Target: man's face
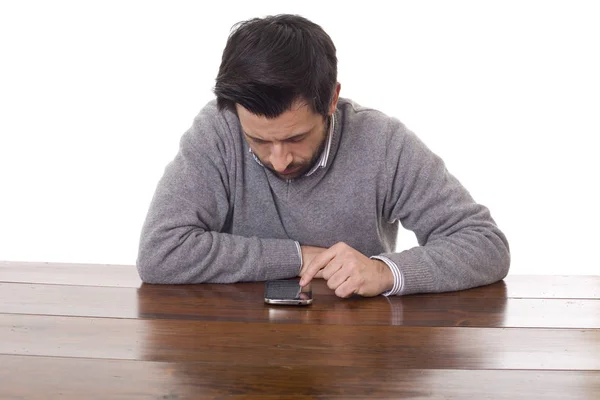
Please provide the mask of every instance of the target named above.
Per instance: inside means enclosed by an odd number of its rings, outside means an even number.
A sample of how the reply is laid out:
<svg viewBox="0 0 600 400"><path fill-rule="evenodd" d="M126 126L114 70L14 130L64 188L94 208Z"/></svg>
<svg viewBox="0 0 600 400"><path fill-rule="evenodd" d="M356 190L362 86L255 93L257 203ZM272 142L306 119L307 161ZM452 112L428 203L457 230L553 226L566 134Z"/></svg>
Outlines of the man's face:
<svg viewBox="0 0 600 400"><path fill-rule="evenodd" d="M309 106L301 102L295 102L290 109L278 117L271 119L253 114L240 105L236 104L237 112L243 132L249 145L253 152L265 166L274 172L278 177L288 180L297 178L309 171L321 154L327 135L327 120L321 115L313 112Z"/></svg>

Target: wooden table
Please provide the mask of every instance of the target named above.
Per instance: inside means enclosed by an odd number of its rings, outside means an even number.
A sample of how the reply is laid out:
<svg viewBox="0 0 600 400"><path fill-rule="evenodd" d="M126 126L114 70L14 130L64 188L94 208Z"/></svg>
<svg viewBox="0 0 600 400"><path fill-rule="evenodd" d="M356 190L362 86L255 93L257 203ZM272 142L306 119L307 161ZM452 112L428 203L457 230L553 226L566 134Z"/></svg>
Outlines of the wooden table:
<svg viewBox="0 0 600 400"><path fill-rule="evenodd" d="M339 299L319 280L313 287L315 302L310 307L268 306L263 303L263 284L159 286L141 284L134 266L0 262L0 399L77 399L300 398L523 399L600 399L600 276L510 276L503 282L467 291L433 295Z"/></svg>

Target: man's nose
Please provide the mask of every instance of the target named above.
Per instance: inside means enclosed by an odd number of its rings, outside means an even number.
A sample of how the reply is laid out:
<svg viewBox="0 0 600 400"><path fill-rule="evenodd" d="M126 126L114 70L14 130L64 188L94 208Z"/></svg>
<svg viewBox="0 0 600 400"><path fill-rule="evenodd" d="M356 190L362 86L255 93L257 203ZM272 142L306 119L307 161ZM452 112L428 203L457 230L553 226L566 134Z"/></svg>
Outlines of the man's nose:
<svg viewBox="0 0 600 400"><path fill-rule="evenodd" d="M272 148L270 160L269 160L273 167L277 172L283 172L290 165L293 160L293 156L286 148L285 143L274 143Z"/></svg>

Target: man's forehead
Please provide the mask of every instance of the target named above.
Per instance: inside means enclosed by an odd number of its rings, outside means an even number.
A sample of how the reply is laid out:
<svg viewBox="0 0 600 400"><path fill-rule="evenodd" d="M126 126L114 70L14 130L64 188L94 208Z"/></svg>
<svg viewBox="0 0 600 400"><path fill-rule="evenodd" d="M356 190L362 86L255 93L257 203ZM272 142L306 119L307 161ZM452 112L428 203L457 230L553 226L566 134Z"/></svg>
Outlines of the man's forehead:
<svg viewBox="0 0 600 400"><path fill-rule="evenodd" d="M238 111L238 115L242 128L247 135L260 138L284 139L293 136L307 133L311 131L319 121L320 115L314 113L306 105L289 109L276 118L267 118L264 116L259 116L250 112L240 105L236 105Z"/></svg>
<svg viewBox="0 0 600 400"><path fill-rule="evenodd" d="M238 103L235 103L236 111L237 109L238 115L241 111L244 115L251 115L257 117L261 117L267 119L276 119L287 113L287 114L291 113L298 114L296 113L309 114L314 114L309 104L305 100L299 99L291 103L290 107L277 117L273 118L268 118L262 115L258 115L253 113L242 105Z"/></svg>

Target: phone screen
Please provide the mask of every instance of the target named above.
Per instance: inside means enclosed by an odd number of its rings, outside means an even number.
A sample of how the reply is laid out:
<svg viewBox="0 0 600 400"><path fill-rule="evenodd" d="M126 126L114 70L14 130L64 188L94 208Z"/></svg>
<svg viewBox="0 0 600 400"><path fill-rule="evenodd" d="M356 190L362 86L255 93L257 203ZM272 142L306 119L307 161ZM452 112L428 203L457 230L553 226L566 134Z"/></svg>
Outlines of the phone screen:
<svg viewBox="0 0 600 400"><path fill-rule="evenodd" d="M297 305L307 305L312 303L312 292L310 286L310 284L304 287L300 286L298 279L293 279L291 280L275 280L267 281L265 285L265 292L264 299L265 303L272 304Z"/></svg>

